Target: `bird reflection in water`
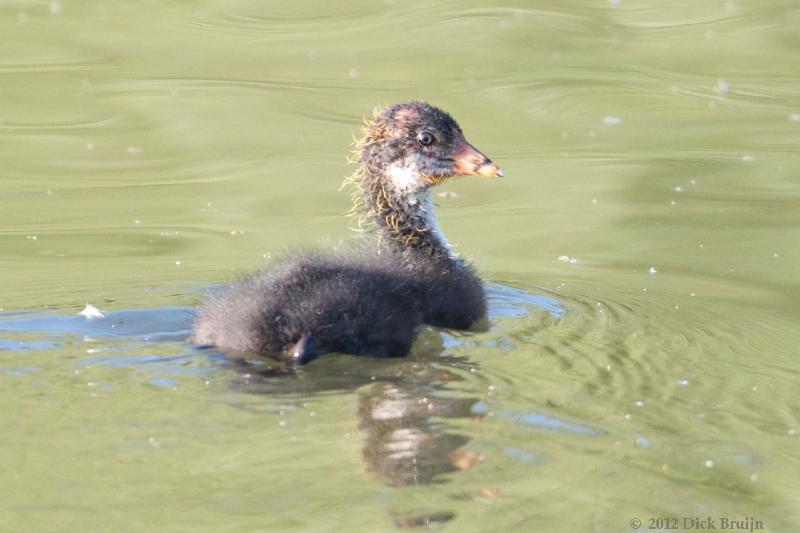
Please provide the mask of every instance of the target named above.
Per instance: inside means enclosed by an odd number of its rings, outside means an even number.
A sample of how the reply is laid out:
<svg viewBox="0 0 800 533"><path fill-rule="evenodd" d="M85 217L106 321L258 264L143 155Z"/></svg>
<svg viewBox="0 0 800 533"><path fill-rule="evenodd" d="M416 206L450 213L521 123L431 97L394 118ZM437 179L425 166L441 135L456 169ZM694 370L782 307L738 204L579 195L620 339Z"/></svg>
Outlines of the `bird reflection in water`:
<svg viewBox="0 0 800 533"><path fill-rule="evenodd" d="M475 466L484 458L479 452L462 449L471 439L465 435L448 432L442 418L464 418L476 416L472 408L477 400L473 398L456 398L444 396L447 392L445 386L437 386L431 381L410 381L378 382L366 388L359 396L359 426L365 436L362 454L367 470L388 484L396 487L446 482L444 474ZM418 509L393 514L395 525L402 528L424 527L433 528L454 518L456 514L450 511ZM456 375L447 373L451 380Z"/></svg>
<svg viewBox="0 0 800 533"><path fill-rule="evenodd" d="M247 376L238 388L251 393L278 395L291 392L296 393L299 385L305 394L345 388L350 390L359 389L357 417L359 430L365 435L362 456L366 470L390 486L397 487L448 482L448 474L476 466L482 462L484 455L477 451L463 448L472 440L467 435L448 431L447 419L465 419L482 417L473 408L478 398L456 397L448 384L461 380L457 369L468 371L472 364L452 357L446 360L453 371L431 360L407 359L377 360L363 359L374 362L351 370L346 377L347 387L343 380L332 380L330 371L315 373L313 364L300 369L271 364L254 366L242 360L230 359L230 366ZM438 509L416 509L392 514L396 527L434 527L455 518L455 512Z"/></svg>
<svg viewBox="0 0 800 533"><path fill-rule="evenodd" d="M468 452L458 452L470 439L465 435L445 432L445 426L438 418L469 417L474 416L471 409L476 400L468 398L451 398L433 395L434 390L427 384L395 382L374 383L361 393L359 401L359 426L366 436L363 457L368 469L389 484L395 486L426 484L441 481L439 475L469 467Z"/></svg>

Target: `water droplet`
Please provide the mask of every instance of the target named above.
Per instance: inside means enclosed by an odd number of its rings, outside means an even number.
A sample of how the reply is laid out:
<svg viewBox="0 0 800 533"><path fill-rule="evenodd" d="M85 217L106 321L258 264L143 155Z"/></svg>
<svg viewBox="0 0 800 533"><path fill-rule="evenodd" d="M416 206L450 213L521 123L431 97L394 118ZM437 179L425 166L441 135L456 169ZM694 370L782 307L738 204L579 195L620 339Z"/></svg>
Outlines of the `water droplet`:
<svg viewBox="0 0 800 533"><path fill-rule="evenodd" d="M704 462L704 466L707 468L712 468L714 465L714 461L709 459Z"/></svg>

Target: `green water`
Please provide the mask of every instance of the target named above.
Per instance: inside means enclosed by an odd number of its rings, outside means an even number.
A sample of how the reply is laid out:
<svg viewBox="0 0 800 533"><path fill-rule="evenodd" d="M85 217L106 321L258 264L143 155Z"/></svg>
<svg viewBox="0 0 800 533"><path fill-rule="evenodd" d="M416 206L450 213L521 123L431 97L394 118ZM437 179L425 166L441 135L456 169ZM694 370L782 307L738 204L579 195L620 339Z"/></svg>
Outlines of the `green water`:
<svg viewBox="0 0 800 533"><path fill-rule="evenodd" d="M0 3L0 249L0 530L19 532L80 531L391 531L412 526L461 531L625 532L650 530L651 518L678 518L678 531L687 531L683 517L761 521L764 531L788 532L800 529L800 360L800 247L800 31L800 6L791 0L481 2L7 1ZM466 179L445 184L437 197L441 225L459 253L472 259L489 285L491 330L481 334L423 331L412 358L388 361L339 356L319 359L297 376L282 375L263 361L238 362L187 345L192 310L209 288L266 263L271 255L296 246L333 246L353 237L346 218L348 195L338 190L360 119L378 105L420 98L445 108L459 120L469 140L504 167L503 180ZM90 321L77 314L90 302L107 317Z"/></svg>

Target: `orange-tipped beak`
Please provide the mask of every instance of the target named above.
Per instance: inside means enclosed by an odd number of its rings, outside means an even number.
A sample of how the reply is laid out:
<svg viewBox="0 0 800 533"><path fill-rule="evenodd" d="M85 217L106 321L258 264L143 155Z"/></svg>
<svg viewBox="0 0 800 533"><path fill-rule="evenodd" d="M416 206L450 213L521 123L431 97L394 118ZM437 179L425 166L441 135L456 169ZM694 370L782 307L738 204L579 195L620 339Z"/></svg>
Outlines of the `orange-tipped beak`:
<svg viewBox="0 0 800 533"><path fill-rule="evenodd" d="M460 148L454 156L454 170L456 175L476 175L486 177L501 177L504 175L499 166L494 163L487 157L464 139Z"/></svg>

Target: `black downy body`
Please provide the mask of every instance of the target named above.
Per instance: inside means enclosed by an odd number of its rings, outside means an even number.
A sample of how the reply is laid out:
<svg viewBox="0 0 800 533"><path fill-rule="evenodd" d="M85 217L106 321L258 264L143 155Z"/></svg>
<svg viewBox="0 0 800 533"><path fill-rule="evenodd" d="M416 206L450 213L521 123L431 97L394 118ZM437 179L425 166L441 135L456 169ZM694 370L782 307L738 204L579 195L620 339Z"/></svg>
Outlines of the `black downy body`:
<svg viewBox="0 0 800 533"><path fill-rule="evenodd" d="M301 365L329 351L381 357L407 356L419 326L423 324L454 329L468 329L487 312L482 283L469 263L453 254L436 223L429 188L454 175L502 176L502 170L466 141L457 123L446 113L423 102L409 102L378 112L372 120L365 122L363 139L357 143L358 169L348 180L354 188L354 212L375 229L375 241L338 253L300 251L276 260L269 268L239 280L218 297L211 297L201 306L195 319L193 340L197 344L278 357Z"/></svg>

